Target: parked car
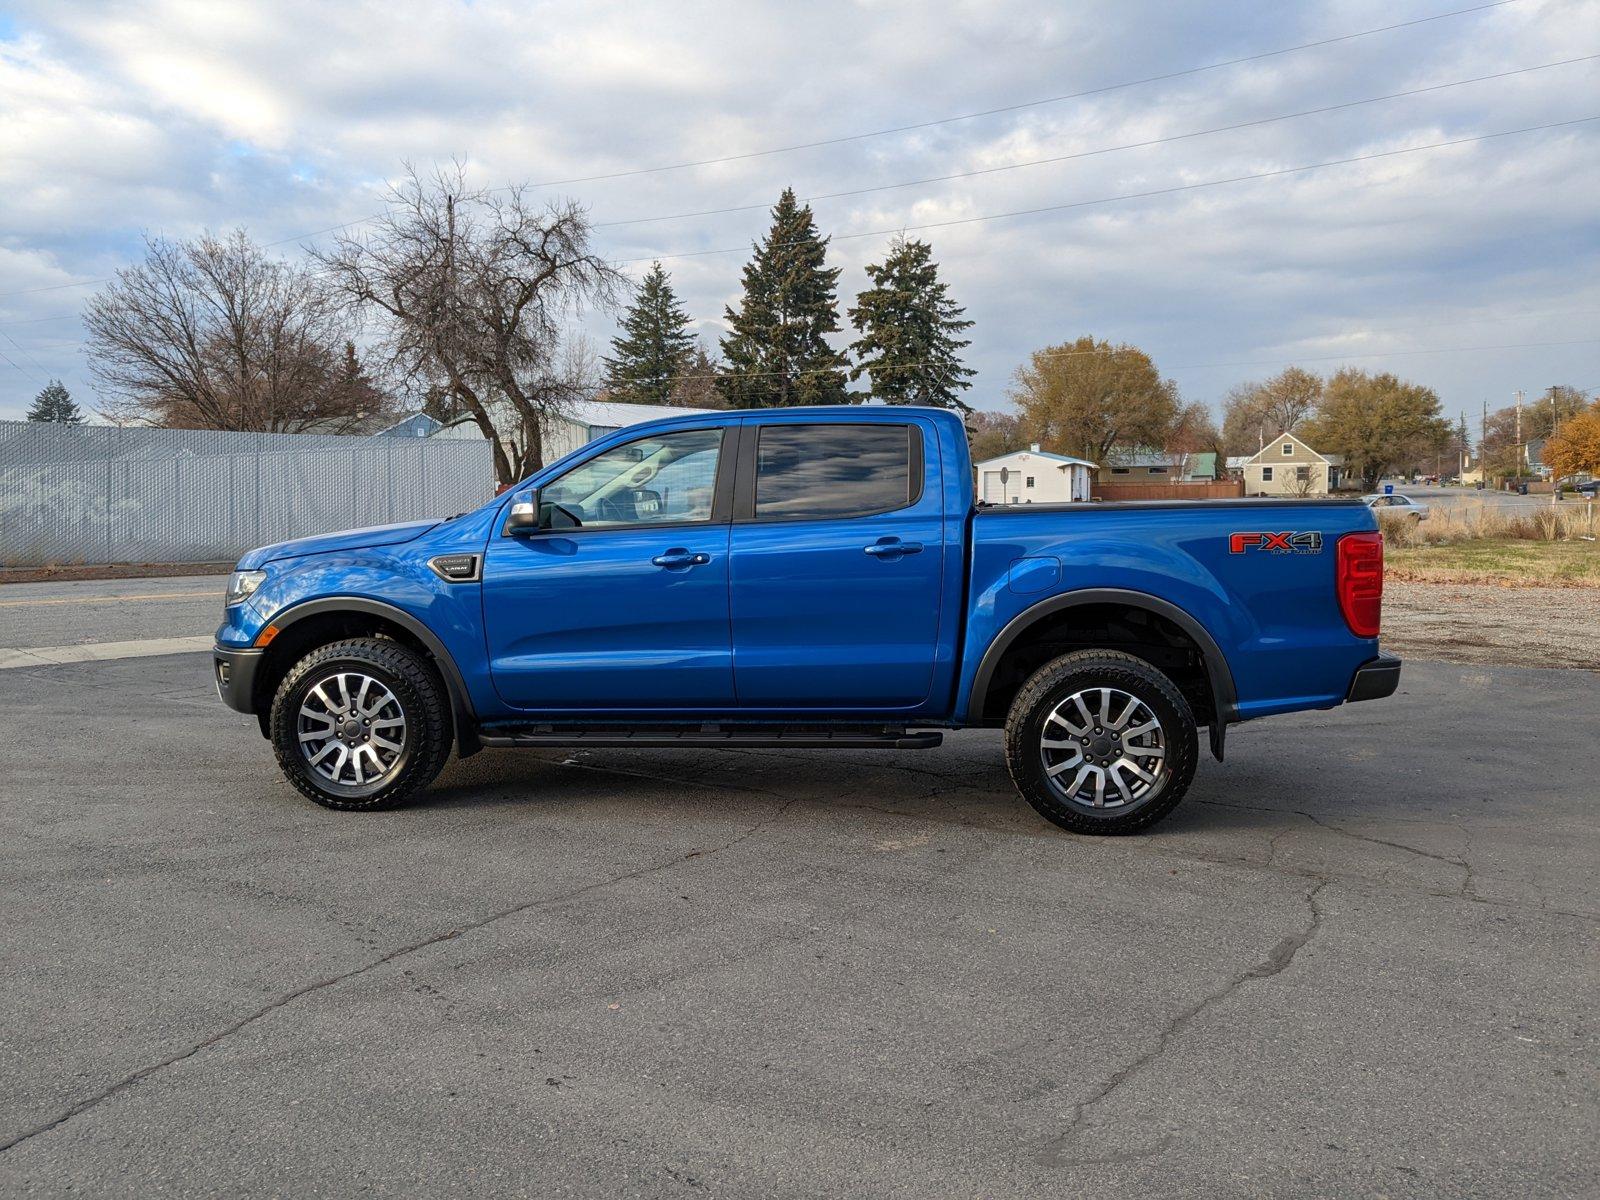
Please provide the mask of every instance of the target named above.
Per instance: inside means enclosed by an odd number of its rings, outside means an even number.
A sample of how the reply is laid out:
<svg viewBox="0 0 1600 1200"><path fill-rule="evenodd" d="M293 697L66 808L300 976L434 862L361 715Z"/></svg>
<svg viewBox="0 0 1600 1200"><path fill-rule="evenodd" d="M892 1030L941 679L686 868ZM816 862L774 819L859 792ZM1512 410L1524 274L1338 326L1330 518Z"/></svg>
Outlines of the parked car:
<svg viewBox="0 0 1600 1200"><path fill-rule="evenodd" d="M1587 481L1570 485L1579 494L1589 498L1600 496L1600 479L1592 479Z"/></svg>
<svg viewBox="0 0 1600 1200"><path fill-rule="evenodd" d="M1004 727L1006 760L1018 790L1044 817L1078 833L1126 833L1152 824L1179 803L1197 767L1199 726L1220 761L1227 727L1241 721L1389 696L1399 683L1400 659L1379 652L1383 546L1372 512L1355 500L1187 501L979 507L961 418L942 409L840 407L690 414L631 427L598 439L466 515L290 541L249 552L230 579L214 657L217 691L230 707L256 715L286 777L307 797L332 809L368 810L398 803L432 781L450 753L493 747L734 747L923 749L939 745L945 728Z"/></svg>
<svg viewBox="0 0 1600 1200"><path fill-rule="evenodd" d="M1417 521L1426 520L1429 510L1429 505L1397 492L1392 494L1369 494L1361 499L1376 512L1399 516L1408 516Z"/></svg>

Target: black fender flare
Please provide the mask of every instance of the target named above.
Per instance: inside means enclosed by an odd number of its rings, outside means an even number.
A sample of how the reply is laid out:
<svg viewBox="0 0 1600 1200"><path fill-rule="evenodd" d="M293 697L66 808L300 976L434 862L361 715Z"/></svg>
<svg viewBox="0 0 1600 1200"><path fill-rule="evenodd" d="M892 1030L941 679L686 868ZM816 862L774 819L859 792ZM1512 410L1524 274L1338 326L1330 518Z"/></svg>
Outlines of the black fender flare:
<svg viewBox="0 0 1600 1200"><path fill-rule="evenodd" d="M478 722L463 676L448 649L433 631L412 614L391 604L358 596L327 596L295 604L273 617L270 623L278 628L280 634L305 618L328 613L359 613L379 617L401 627L418 639L438 664L450 698L458 756L465 758L482 748L478 735Z"/></svg>
<svg viewBox="0 0 1600 1200"><path fill-rule="evenodd" d="M1144 592L1115 588L1086 588L1051 596L1032 605L1008 621L987 647L975 672L969 696L969 718L975 722L995 717L986 711L987 698L994 675L1006 651L1036 623L1071 608L1094 604L1116 604L1144 609L1171 621L1191 637L1200 649L1211 688L1213 703L1218 719L1209 727L1212 752L1221 761L1225 726L1238 721L1237 695L1230 668L1222 650L1206 628L1191 614L1168 601Z"/></svg>

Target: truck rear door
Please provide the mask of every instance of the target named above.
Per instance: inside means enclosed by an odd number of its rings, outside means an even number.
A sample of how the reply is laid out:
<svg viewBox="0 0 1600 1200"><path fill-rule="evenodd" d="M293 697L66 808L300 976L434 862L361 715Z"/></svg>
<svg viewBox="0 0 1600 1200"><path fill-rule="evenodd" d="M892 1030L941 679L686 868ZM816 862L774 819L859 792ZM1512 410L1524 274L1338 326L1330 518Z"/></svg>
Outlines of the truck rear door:
<svg viewBox="0 0 1600 1200"><path fill-rule="evenodd" d="M943 504L934 431L926 421L825 421L776 418L747 421L742 438L730 543L730 595L735 688L740 708L891 710L916 707L929 696L937 650L944 564Z"/></svg>

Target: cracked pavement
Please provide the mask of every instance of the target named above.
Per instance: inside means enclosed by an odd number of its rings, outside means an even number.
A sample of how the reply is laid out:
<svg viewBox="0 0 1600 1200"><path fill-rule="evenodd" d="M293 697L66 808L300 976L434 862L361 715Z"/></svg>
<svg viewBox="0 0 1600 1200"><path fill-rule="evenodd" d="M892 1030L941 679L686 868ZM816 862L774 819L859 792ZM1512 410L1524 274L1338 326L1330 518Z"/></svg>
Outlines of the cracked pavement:
<svg viewBox="0 0 1600 1200"><path fill-rule="evenodd" d="M672 751L490 752L450 767L417 807L361 817L317 810L280 780L253 722L215 703L203 654L0 671L0 889L6 913L0 1047L0 1192L6 1195L431 1194L559 1195L1581 1195L1600 1187L1600 1084L1595 1035L1600 676L1411 662L1393 700L1239 726L1171 819L1136 839L1081 839L1049 827L1010 791L996 732L957 733L935 752Z"/></svg>

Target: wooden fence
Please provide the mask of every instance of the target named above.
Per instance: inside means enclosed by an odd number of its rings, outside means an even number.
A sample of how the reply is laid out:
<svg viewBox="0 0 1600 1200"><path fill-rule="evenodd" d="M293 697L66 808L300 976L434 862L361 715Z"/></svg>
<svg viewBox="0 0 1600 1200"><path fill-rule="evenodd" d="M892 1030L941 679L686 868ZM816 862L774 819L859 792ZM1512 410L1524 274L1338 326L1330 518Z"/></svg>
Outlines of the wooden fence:
<svg viewBox="0 0 1600 1200"><path fill-rule="evenodd" d="M1244 495L1243 481L1228 480L1213 482L1138 483L1094 483L1092 489L1093 499L1105 501L1168 500L1191 500L1237 498Z"/></svg>

